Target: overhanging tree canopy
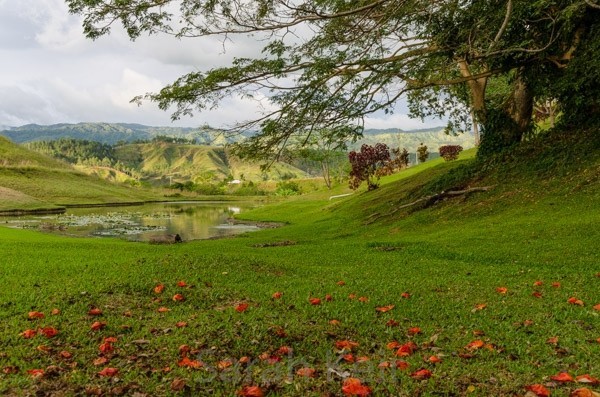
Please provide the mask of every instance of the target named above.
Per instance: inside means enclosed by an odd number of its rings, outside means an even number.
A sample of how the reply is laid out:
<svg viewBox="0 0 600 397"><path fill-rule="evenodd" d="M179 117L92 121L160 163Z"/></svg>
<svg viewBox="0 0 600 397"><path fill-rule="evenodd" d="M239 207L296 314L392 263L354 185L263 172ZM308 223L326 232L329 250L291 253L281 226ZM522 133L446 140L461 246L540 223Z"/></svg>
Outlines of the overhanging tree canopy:
<svg viewBox="0 0 600 397"><path fill-rule="evenodd" d="M582 44L592 40L600 18L599 7L593 0L539 0L535 1L507 0L249 0L66 0L72 13L84 15L84 34L93 39L109 33L112 24L120 22L133 40L143 34L164 33L189 38L213 35L260 34L268 38L261 54L251 59L235 59L230 66L184 75L160 91L135 98L156 101L163 110L175 107L173 119L217 106L223 98L233 95L252 96L258 89L267 92L276 109L237 127L244 129L257 129L261 132L245 143L240 152L257 156L279 153L292 137L310 135L312 131L351 126L347 131L349 137L360 134L363 117L377 111L391 112L395 103L404 95L410 94L413 113L417 115L445 115L467 103L485 127L485 138L500 148L519 140L530 124L535 93L550 89L542 81L561 76ZM498 76L506 80L509 94L493 102L487 95L490 79Z"/></svg>

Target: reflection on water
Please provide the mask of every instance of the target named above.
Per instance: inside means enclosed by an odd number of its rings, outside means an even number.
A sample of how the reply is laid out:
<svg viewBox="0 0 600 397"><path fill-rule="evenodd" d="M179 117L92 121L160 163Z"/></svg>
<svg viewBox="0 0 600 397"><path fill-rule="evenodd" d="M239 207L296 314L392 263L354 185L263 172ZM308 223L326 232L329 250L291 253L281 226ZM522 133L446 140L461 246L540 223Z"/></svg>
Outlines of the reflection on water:
<svg viewBox="0 0 600 397"><path fill-rule="evenodd" d="M12 217L1 219L8 225L12 227L38 229L63 235L80 236L119 237L134 241L148 241L157 236L168 234L179 234L184 241L191 240L225 237L249 231L259 230L255 225L236 225L228 222L228 218L252 207L252 203L239 203L231 204L219 202L179 202L171 203L148 204L139 206L87 208L78 208L68 209L65 214L53 215Z"/></svg>

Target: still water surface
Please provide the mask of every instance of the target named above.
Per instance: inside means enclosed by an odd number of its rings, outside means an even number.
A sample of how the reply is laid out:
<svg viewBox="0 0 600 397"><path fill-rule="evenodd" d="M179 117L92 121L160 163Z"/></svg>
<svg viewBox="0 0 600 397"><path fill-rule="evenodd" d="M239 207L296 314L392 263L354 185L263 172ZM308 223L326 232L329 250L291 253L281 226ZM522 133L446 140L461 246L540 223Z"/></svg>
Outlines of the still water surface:
<svg viewBox="0 0 600 397"><path fill-rule="evenodd" d="M118 237L133 241L148 241L157 236L168 234L179 234L184 241L224 237L259 229L255 226L234 224L228 221L232 216L254 207L255 203L245 202L226 203L220 202L176 202L171 203L156 203L137 206L85 208L69 208L65 214L55 215L35 215L0 218L1 222L11 227L41 230L47 232L73 236Z"/></svg>

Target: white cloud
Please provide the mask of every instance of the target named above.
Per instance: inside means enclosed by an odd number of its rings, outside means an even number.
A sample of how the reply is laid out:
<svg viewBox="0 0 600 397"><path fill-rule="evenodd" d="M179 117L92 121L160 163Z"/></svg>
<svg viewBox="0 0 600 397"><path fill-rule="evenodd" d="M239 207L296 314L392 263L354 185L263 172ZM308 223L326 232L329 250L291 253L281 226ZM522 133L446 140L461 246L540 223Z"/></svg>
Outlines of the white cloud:
<svg viewBox="0 0 600 397"><path fill-rule="evenodd" d="M157 125L171 125L170 114L160 110L155 104L146 102L140 107L128 102L135 96L156 91L185 73L228 65L233 57L252 57L260 55L264 42L255 37L236 37L225 42L216 37L197 39L178 39L167 36L142 37L135 42L130 41L121 27L114 25L111 35L92 41L85 38L82 32L81 18L69 14L64 0L0 0L0 108L0 125L18 125L30 123L44 124L87 121L130 122ZM271 109L266 97L258 95L256 102L237 96L224 100L217 109L209 112L196 113L194 118L185 118L172 124L182 126L197 126L207 123L216 127L223 127L258 117L261 111ZM367 118L366 125L370 128L418 128L427 126L400 114L389 116L375 116Z"/></svg>
<svg viewBox="0 0 600 397"><path fill-rule="evenodd" d="M373 115L365 118L365 128L370 129L379 129L398 128L404 130L410 130L433 127L434 126L441 126L443 122L436 120L429 120L424 122L419 119L410 118L409 115L397 113L396 114L381 116L378 117Z"/></svg>

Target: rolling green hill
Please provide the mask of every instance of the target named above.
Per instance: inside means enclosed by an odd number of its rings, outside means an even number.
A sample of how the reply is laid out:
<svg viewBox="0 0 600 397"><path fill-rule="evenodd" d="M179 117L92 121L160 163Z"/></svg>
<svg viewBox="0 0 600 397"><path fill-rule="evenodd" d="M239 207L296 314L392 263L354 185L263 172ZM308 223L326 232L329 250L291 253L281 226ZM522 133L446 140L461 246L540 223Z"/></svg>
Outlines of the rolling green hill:
<svg viewBox="0 0 600 397"><path fill-rule="evenodd" d="M56 209L67 204L93 204L135 202L158 199L158 195L149 191L130 188L122 185L112 184L102 179L90 176L76 170L69 164L28 150L4 138L0 138L0 211L8 211L18 209L37 210Z"/></svg>
<svg viewBox="0 0 600 397"><path fill-rule="evenodd" d="M229 178L246 180L255 182L268 180L275 181L292 178L302 178L308 176L305 172L288 164L276 162L269 170L261 171L260 164L247 161L241 161L230 154L229 150L223 147L175 143L168 140L155 139L151 142L114 145L103 144L92 141L61 138L54 141L29 142L24 145L31 149L66 161L74 165L80 171L113 181L124 182L144 181L156 185L191 182L198 183L219 183Z"/></svg>

